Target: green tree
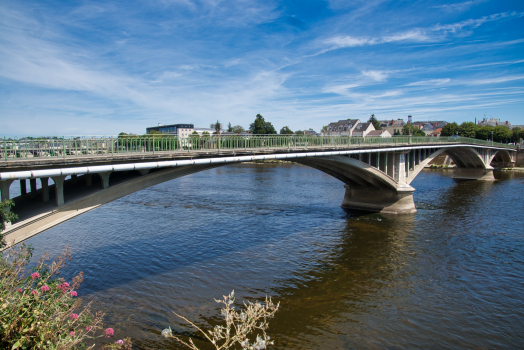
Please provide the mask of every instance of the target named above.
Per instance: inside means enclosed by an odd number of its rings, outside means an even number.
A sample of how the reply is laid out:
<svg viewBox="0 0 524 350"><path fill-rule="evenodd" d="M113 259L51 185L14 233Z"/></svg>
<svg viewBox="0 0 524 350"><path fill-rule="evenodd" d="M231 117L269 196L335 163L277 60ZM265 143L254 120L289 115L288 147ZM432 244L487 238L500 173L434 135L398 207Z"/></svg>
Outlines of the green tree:
<svg viewBox="0 0 524 350"><path fill-rule="evenodd" d="M368 122L372 123L376 131L377 130L381 130L380 123L377 119L376 119L374 114L372 114L368 120Z"/></svg>
<svg viewBox="0 0 524 350"><path fill-rule="evenodd" d="M471 122L464 122L458 127L458 131L459 135L463 137L476 138L476 134L478 127L475 123Z"/></svg>
<svg viewBox="0 0 524 350"><path fill-rule="evenodd" d="M294 134L298 135L302 135L305 133L301 130L296 130Z"/></svg>
<svg viewBox="0 0 524 350"><path fill-rule="evenodd" d="M232 132L237 133L241 133L245 132L245 130L242 126L238 125L232 127Z"/></svg>
<svg viewBox="0 0 524 350"><path fill-rule="evenodd" d="M217 119L216 123L211 124L211 128L215 130L215 134L216 133L218 134L220 131L221 125L219 121Z"/></svg>
<svg viewBox="0 0 524 350"><path fill-rule="evenodd" d="M321 132L325 132L326 131L328 126L326 125L321 128Z"/></svg>
<svg viewBox="0 0 524 350"><path fill-rule="evenodd" d="M512 138L511 142L519 143L517 142L521 141L519 139L519 133L521 129L520 127L515 127L511 129L512 133Z"/></svg>
<svg viewBox="0 0 524 350"><path fill-rule="evenodd" d="M1 201L0 204L0 232L4 231L5 228L7 223L11 223L18 219L18 216L12 212L12 206L14 206L15 205L13 200L7 199L8 200ZM4 236L0 236L0 248L6 247L6 243L3 237Z"/></svg>
<svg viewBox="0 0 524 350"><path fill-rule="evenodd" d="M486 140L491 140L491 133L494 129L494 127L485 125L487 126L479 126L476 131L476 137L477 139Z"/></svg>
<svg viewBox="0 0 524 350"><path fill-rule="evenodd" d="M202 138L209 138L210 136L209 132L205 131L202 133Z"/></svg>
<svg viewBox="0 0 524 350"><path fill-rule="evenodd" d="M293 134L293 131L287 126L285 126L281 128L280 133L281 134Z"/></svg>
<svg viewBox="0 0 524 350"><path fill-rule="evenodd" d="M519 139L524 139L524 129L520 129L518 135ZM521 141L519 140L518 140L519 142Z"/></svg>
<svg viewBox="0 0 524 350"><path fill-rule="evenodd" d="M233 128L230 122L229 121L228 126L227 132L233 132Z"/></svg>
<svg viewBox="0 0 524 350"><path fill-rule="evenodd" d="M396 130L393 135L396 136L400 136L401 134L400 130Z"/></svg>
<svg viewBox="0 0 524 350"><path fill-rule="evenodd" d="M270 122L266 122L262 115L258 114L257 114L254 122L250 124L250 130L252 134L277 134L276 130Z"/></svg>
<svg viewBox="0 0 524 350"><path fill-rule="evenodd" d="M200 137L197 131L192 131L194 132L190 134L189 137L193 139L198 139Z"/></svg>
<svg viewBox="0 0 524 350"><path fill-rule="evenodd" d="M500 125L494 128L493 140L496 142L504 143L508 143L512 135L512 131L507 127Z"/></svg>
<svg viewBox="0 0 524 350"><path fill-rule="evenodd" d="M451 123L449 123L442 127L441 137L442 136L449 136L456 135L459 130L459 127L457 123L455 122Z"/></svg>
<svg viewBox="0 0 524 350"><path fill-rule="evenodd" d="M407 123L409 124L405 124L402 129L402 135L409 135L411 134L413 136L426 136L426 134L421 130L416 127L411 123Z"/></svg>

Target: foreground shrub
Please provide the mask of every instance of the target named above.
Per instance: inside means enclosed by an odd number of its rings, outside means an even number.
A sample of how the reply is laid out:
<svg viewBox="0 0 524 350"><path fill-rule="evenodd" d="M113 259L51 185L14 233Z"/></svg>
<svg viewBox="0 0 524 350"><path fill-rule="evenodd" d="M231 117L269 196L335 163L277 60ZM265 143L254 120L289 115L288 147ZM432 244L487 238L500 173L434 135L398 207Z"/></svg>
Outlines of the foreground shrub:
<svg viewBox="0 0 524 350"><path fill-rule="evenodd" d="M22 245L17 249L12 248L5 252L0 260L0 349L86 349L85 340L104 336L109 337L113 335L113 329L109 328L102 333L102 319L104 315L101 311L92 315L90 304L82 307L76 290L83 279L82 272L69 283L57 276L71 256L68 249L52 262L48 264L48 253L43 257L31 271L27 271L27 266L32 256L32 248ZM131 349L131 340L125 339L105 347L107 349ZM95 348L93 344L89 349Z"/></svg>
<svg viewBox="0 0 524 350"><path fill-rule="evenodd" d="M258 302L254 303L250 302L244 303L244 307L238 311L234 308L234 290L229 296L223 296L222 300L215 300L217 303L222 304L221 313L225 321L225 325L216 325L213 329L206 332L183 316L176 314L175 315L182 319L198 330L206 339L214 345L216 349L229 349L239 346L243 349L256 350L266 349L267 345L273 344L266 332L269 325L267 320L273 317L279 308L279 303L275 305L267 296L264 304ZM171 328L162 330L162 335L166 337L175 339L187 347L194 350L199 350L190 337L186 342L178 336L173 335Z"/></svg>

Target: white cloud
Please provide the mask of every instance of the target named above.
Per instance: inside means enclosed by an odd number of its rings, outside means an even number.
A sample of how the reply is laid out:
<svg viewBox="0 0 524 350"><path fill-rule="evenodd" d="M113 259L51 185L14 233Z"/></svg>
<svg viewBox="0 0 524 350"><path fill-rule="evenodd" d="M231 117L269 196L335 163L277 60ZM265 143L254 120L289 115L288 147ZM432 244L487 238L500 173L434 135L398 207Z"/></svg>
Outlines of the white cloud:
<svg viewBox="0 0 524 350"><path fill-rule="evenodd" d="M363 76L368 77L378 82L380 82L384 81L388 77L388 73L386 72L377 71L373 70L365 71L365 70L361 72Z"/></svg>
<svg viewBox="0 0 524 350"><path fill-rule="evenodd" d="M407 84L406 86L435 86L447 84L450 80L449 78L445 78L443 79L434 79L419 81Z"/></svg>

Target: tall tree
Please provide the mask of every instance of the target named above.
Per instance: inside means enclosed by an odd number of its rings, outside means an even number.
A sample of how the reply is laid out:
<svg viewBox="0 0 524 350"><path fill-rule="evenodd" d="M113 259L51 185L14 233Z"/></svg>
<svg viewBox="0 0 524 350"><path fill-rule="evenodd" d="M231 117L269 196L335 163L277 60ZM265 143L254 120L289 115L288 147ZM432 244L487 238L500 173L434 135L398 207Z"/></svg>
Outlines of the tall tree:
<svg viewBox="0 0 524 350"><path fill-rule="evenodd" d="M380 124L380 122L376 119L374 114L372 114L368 120L368 122L372 123L376 131L381 129Z"/></svg>
<svg viewBox="0 0 524 350"><path fill-rule="evenodd" d="M276 130L270 122L266 122L263 116L259 114L257 114L254 122L250 124L250 128L249 128L252 134L277 134Z"/></svg>
<svg viewBox="0 0 524 350"><path fill-rule="evenodd" d="M409 135L411 134L413 136L426 136L426 134L421 130L416 127L411 123L407 123L409 124L405 124L402 129L402 135Z"/></svg>
<svg viewBox="0 0 524 350"><path fill-rule="evenodd" d="M228 126L227 132L233 132L233 128L230 122L229 121Z"/></svg>
<svg viewBox="0 0 524 350"><path fill-rule="evenodd" d="M459 135L463 137L475 138L478 127L475 123L471 122L463 122L458 128Z"/></svg>
<svg viewBox="0 0 524 350"><path fill-rule="evenodd" d="M451 123L449 123L442 127L441 137L442 136L448 136L457 135L455 134L459 131L459 127L457 123L455 122Z"/></svg>
<svg viewBox="0 0 524 350"><path fill-rule="evenodd" d="M285 126L281 128L280 133L281 134L293 134L293 131L287 126Z"/></svg>

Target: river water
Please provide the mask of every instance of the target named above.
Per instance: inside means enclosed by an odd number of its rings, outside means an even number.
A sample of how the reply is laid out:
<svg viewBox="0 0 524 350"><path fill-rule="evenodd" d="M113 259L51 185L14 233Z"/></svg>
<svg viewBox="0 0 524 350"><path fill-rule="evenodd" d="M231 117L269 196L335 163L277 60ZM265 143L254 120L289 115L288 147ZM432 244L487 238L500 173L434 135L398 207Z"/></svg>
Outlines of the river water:
<svg viewBox="0 0 524 350"><path fill-rule="evenodd" d="M418 211L415 215L392 216L347 212L340 208L344 193L343 183L325 174L304 166L289 164L244 164L225 166L170 181L127 196L53 228L29 240L38 256L47 251L56 256L69 244L74 258L63 276L67 278L83 270L85 279L78 294L107 314L105 325L115 328L116 338L131 337L136 349L183 349L175 340L162 338L159 333L169 325L176 332L195 335L172 311L196 321L217 322L219 311L214 300L234 290L238 300L263 300L266 294L282 304L268 331L278 349L515 349L524 347L524 253L524 173L496 173L496 182L460 181L451 180L451 171L423 171L411 185L417 189L414 196Z"/></svg>

